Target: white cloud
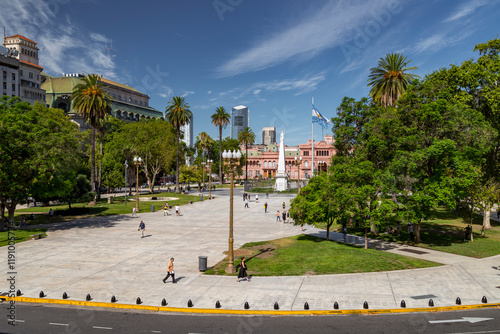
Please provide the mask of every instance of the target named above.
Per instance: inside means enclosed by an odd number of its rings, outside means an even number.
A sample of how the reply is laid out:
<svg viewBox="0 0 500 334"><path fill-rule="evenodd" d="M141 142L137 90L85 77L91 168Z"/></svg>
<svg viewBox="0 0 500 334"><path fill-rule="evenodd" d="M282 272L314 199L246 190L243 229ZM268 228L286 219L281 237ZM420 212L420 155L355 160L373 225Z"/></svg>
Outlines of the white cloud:
<svg viewBox="0 0 500 334"><path fill-rule="evenodd" d="M222 77L232 76L242 73L256 71L271 67L293 59L308 59L327 49L340 45L354 33L354 29L366 23L370 17L374 20L373 13L378 13L386 8L394 0L383 0L366 2L341 0L334 2L329 2L323 7L319 9L315 15L305 15L305 19L301 22L294 22L292 26L274 35L264 37L248 50L242 52L222 65L217 70L217 74Z"/></svg>
<svg viewBox="0 0 500 334"><path fill-rule="evenodd" d="M458 31L454 30L448 33L439 33L420 40L416 42L414 46L410 48L411 52L417 53L426 52L435 52L442 48L454 45L458 43L472 34L473 30L470 26L467 30Z"/></svg>
<svg viewBox="0 0 500 334"><path fill-rule="evenodd" d="M487 4L489 2L486 0L473 0L461 6L446 19L443 21L446 22L454 21L469 15L473 13L476 9Z"/></svg>
<svg viewBox="0 0 500 334"><path fill-rule="evenodd" d="M196 93L193 91L186 91L185 93L180 96L185 97L189 96L187 95L192 95Z"/></svg>
<svg viewBox="0 0 500 334"><path fill-rule="evenodd" d="M90 33L90 36L89 36L92 41L103 43L110 43L111 41L103 35L98 33Z"/></svg>
<svg viewBox="0 0 500 334"><path fill-rule="evenodd" d="M172 89L168 86L164 86L164 85L160 87L161 92L159 94L161 97L166 98L172 96L173 96L173 89Z"/></svg>

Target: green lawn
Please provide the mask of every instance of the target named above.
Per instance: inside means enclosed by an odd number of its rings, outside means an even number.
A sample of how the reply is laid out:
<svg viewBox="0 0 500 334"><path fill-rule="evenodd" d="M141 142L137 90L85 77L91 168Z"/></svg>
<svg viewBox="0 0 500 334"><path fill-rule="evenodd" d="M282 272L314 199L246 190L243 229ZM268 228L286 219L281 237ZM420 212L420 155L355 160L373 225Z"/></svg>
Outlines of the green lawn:
<svg viewBox="0 0 500 334"><path fill-rule="evenodd" d="M15 236L15 243L17 243L31 239L30 235L42 233L44 233L44 238L46 235L45 233L47 229L23 229L21 230L16 230L12 231L9 233L8 231L0 232L0 247L8 245L10 237Z"/></svg>
<svg viewBox="0 0 500 334"><path fill-rule="evenodd" d="M417 246L455 254L478 258L482 258L500 254L500 223L495 221L491 220L492 229L486 230L484 236L481 235L482 220L482 216L475 215L473 222L473 233L474 241L464 241L464 229L467 225L462 219L444 208L440 208L433 212L431 219L421 222L421 243L413 245ZM383 240L401 243L410 244L410 239L407 230L407 226L403 223L402 231L400 236L381 233L378 236L369 234L369 237ZM357 235L364 236L364 232L361 230L348 229L348 233ZM333 228L340 232L338 225ZM394 222L390 226L395 227Z"/></svg>
<svg viewBox="0 0 500 334"><path fill-rule="evenodd" d="M247 243L241 248L235 251L235 264L240 264L240 256L246 256L249 275L262 276L314 275L387 271L430 267L441 265L436 263L370 249L366 250L361 247L343 244L307 235L299 235L270 241ZM224 269L227 263L227 257L205 273L208 274L225 275Z"/></svg>
<svg viewBox="0 0 500 334"><path fill-rule="evenodd" d="M16 210L16 222L19 222L19 217L23 214L27 216L34 212L36 220L27 220L28 225L42 224L67 221L84 218L99 216L105 216L121 214L131 214L135 203L135 197L132 197L134 200L130 200L125 204L124 196L114 197L114 204L109 204L106 198L99 200L95 206L88 206L88 203L78 203L72 204L72 209L70 210L67 204L59 205L55 205L47 207L33 207ZM168 201L170 206L189 204L190 201L195 202L199 201L199 196L197 195L174 194L174 193L163 192L147 195L140 195L140 197L175 197L180 199L176 200ZM139 212L151 212L151 205L155 206L155 211L162 210L165 201L139 201ZM51 208L54 210L54 216L52 222L49 218L48 213ZM207 200L208 194L205 194L205 200Z"/></svg>

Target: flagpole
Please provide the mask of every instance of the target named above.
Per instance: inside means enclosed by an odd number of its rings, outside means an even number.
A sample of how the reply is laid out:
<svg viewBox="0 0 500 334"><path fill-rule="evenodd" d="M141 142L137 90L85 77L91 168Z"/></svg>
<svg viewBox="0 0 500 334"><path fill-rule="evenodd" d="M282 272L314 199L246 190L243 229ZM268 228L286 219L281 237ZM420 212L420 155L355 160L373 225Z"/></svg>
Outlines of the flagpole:
<svg viewBox="0 0 500 334"><path fill-rule="evenodd" d="M314 175L314 124L312 121L312 150L311 154L312 158L311 169L311 177L315 176ZM314 109L314 97L312 97L312 103Z"/></svg>

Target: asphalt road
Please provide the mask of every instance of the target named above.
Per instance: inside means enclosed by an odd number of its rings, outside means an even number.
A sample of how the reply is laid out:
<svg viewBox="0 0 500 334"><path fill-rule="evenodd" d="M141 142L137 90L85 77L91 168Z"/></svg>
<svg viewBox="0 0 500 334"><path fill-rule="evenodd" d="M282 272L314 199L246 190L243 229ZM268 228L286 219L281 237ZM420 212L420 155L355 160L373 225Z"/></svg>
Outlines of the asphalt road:
<svg viewBox="0 0 500 334"><path fill-rule="evenodd" d="M16 321L13 327L3 320L0 325L0 333L169 333L363 333L438 333L442 334L453 333L473 334L500 333L500 309L487 309L451 312L337 316L230 316L171 314L141 311L137 312L103 309L92 309L76 307L63 307L38 304L21 304L16 305ZM6 306L3 302L1 308L7 316Z"/></svg>

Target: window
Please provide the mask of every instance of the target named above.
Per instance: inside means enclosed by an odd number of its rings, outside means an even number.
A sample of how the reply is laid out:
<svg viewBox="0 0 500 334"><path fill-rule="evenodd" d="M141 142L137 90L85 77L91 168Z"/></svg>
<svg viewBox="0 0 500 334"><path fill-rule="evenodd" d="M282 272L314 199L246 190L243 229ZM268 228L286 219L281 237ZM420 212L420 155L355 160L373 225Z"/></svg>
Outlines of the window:
<svg viewBox="0 0 500 334"><path fill-rule="evenodd" d="M309 151L304 151L303 154L305 156L309 156Z"/></svg>
<svg viewBox="0 0 500 334"><path fill-rule="evenodd" d="M264 163L264 168L267 168L268 166L268 164L266 160Z"/></svg>
<svg viewBox="0 0 500 334"><path fill-rule="evenodd" d="M33 79L33 73L31 72L29 72L29 78L32 79Z"/></svg>
<svg viewBox="0 0 500 334"><path fill-rule="evenodd" d="M276 166L276 162L274 160L273 162L273 168L277 167Z"/></svg>
<svg viewBox="0 0 500 334"><path fill-rule="evenodd" d="M308 161L305 161L304 164L304 166L307 170L308 166Z"/></svg>
<svg viewBox="0 0 500 334"><path fill-rule="evenodd" d="M19 70L21 71L19 72L21 77L23 76L23 70Z"/></svg>
<svg viewBox="0 0 500 334"><path fill-rule="evenodd" d="M12 84L12 91L15 92L15 84Z"/></svg>
<svg viewBox="0 0 500 334"><path fill-rule="evenodd" d="M249 171L249 177L252 177L253 175L253 171Z"/></svg>
<svg viewBox="0 0 500 334"><path fill-rule="evenodd" d="M7 83L5 82L3 82L3 89L6 90L7 90Z"/></svg>
<svg viewBox="0 0 500 334"><path fill-rule="evenodd" d="M3 79L6 80L7 78L7 72L5 71L3 71Z"/></svg>
<svg viewBox="0 0 500 334"><path fill-rule="evenodd" d="M15 81L16 80L16 76L15 73L12 73L12 81Z"/></svg>

